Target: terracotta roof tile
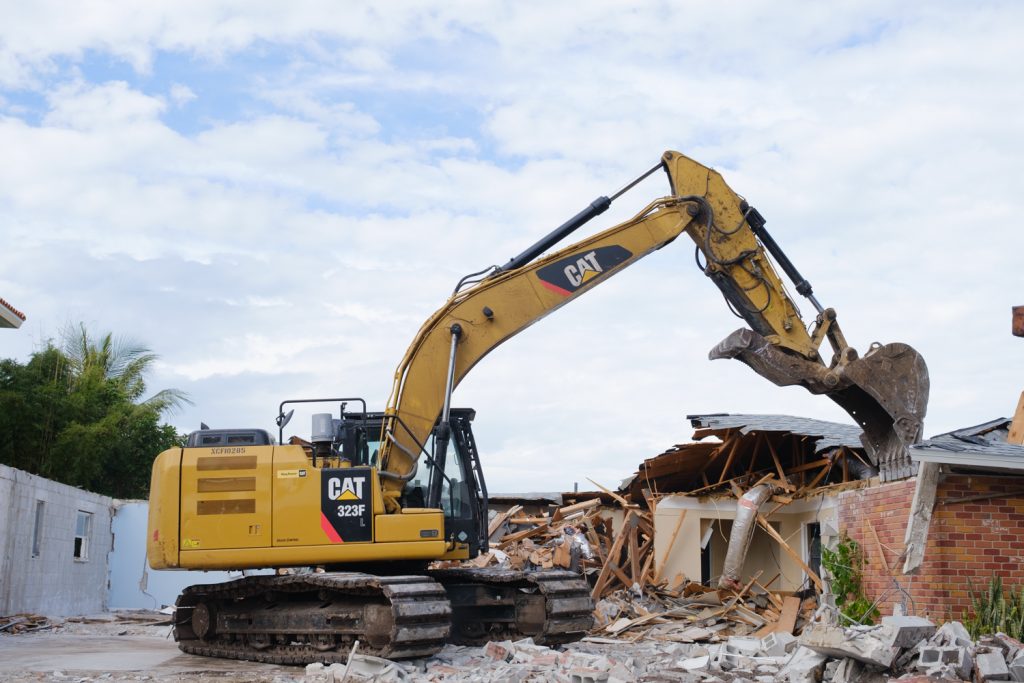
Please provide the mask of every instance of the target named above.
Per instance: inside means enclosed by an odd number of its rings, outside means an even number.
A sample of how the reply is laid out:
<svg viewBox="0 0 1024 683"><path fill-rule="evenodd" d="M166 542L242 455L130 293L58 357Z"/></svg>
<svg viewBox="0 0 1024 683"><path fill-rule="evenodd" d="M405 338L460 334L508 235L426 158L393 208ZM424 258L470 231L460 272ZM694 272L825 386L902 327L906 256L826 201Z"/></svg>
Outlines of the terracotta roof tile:
<svg viewBox="0 0 1024 683"><path fill-rule="evenodd" d="M24 313L15 308L10 304L2 298L0 298L0 304L9 310L13 313L23 321L25 321L26 317Z"/></svg>

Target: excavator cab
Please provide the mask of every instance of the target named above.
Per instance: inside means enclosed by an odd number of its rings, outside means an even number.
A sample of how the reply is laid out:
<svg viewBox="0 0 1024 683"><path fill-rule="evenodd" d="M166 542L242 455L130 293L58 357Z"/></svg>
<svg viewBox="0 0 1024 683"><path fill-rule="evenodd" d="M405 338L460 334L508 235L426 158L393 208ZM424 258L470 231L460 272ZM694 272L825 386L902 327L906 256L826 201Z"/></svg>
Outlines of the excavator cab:
<svg viewBox="0 0 1024 683"><path fill-rule="evenodd" d="M445 512L446 535L460 543L468 543L471 558L488 548L487 526L488 522L487 490L471 425L476 411L469 409L452 409L450 427L451 435L442 458L440 453L435 453L434 464L430 471L431 479L441 481L440 494L438 501L429 500L427 504L440 506ZM433 444L437 445L442 441L435 437Z"/></svg>
<svg viewBox="0 0 1024 683"><path fill-rule="evenodd" d="M441 437L441 426L435 427L426 449L431 455L424 459L426 467L417 469L416 474L403 490L400 503L403 510L425 507L442 509L444 513L445 537L457 543L468 545L470 558L487 548L487 491L471 426L476 413L473 409L453 409L450 416L450 436L446 439Z"/></svg>
<svg viewBox="0 0 1024 683"><path fill-rule="evenodd" d="M470 558L487 548L487 491L472 430L472 422L476 414L474 409L451 408L447 431L437 424L424 447L424 457L403 489L399 499L402 510L439 509L444 512L444 538L453 546L468 546ZM389 417L383 412L366 412L363 399L326 399L325 402L341 402L340 417L335 419L330 413L314 414L311 441L314 462L338 464L342 467L372 467L378 470L379 476L388 477L388 472L381 473L379 455ZM346 410L347 404L359 402L364 409L355 411ZM294 401L286 401L281 404L282 416L284 406ZM286 419L282 417L281 434Z"/></svg>

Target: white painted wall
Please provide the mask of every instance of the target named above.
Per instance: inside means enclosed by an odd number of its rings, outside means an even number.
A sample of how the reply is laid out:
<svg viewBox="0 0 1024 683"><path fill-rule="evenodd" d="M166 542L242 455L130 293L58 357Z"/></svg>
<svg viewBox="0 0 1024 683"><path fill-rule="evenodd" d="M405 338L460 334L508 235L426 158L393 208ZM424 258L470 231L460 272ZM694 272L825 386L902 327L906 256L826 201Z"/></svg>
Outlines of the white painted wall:
<svg viewBox="0 0 1024 683"><path fill-rule="evenodd" d="M656 567L660 567L661 577L671 581L678 575L699 582L701 574L701 540L708 527L721 520L734 520L736 516L736 500L728 497L699 499L682 495L671 495L659 500L654 514ZM828 545L831 530L836 527L837 509L834 496L820 494L815 497L794 502L767 518L789 545L806 561L808 554L805 525L812 522L822 523L822 543ZM781 590L798 590L806 579L801 566L764 533L757 529L741 574L745 579L761 568L765 582L778 572L779 578L770 588ZM717 529L712 539L712 578L716 581L722 566L728 542Z"/></svg>
<svg viewBox="0 0 1024 683"><path fill-rule="evenodd" d="M65 616L103 612L107 606L107 559L111 546L112 499L59 483L0 464L0 615L30 612L53 616ZM90 513L92 517L87 560L74 558L76 523L79 510ZM37 500L44 503L39 554L33 558L33 545Z"/></svg>

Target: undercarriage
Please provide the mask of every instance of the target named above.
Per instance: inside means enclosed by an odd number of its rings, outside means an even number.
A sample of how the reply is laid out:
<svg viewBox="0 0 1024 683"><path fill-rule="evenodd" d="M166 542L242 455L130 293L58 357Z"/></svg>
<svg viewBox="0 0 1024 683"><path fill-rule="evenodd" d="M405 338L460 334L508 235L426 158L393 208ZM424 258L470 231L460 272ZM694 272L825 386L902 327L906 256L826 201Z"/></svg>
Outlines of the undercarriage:
<svg viewBox="0 0 1024 683"><path fill-rule="evenodd" d="M356 639L361 653L393 659L424 657L439 651L445 643L480 644L487 641L531 637L538 643L556 644L580 639L593 624L589 586L579 575L566 571L530 572L469 568L438 570L419 576L380 576L358 573L335 573L248 577L220 584L196 585L185 589L178 600L173 634L181 650L190 654L285 664L345 661Z"/></svg>

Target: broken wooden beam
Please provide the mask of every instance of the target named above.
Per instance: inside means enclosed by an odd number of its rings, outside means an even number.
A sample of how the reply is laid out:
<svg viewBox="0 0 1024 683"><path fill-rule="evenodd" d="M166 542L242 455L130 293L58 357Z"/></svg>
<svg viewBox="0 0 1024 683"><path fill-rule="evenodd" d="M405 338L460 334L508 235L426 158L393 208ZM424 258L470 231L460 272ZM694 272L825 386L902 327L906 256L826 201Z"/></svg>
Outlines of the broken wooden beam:
<svg viewBox="0 0 1024 683"><path fill-rule="evenodd" d="M812 581L819 592L824 592L824 588L821 580L818 576L788 544L782 537L767 521L762 515L758 515L757 520L759 524L780 546L786 553L800 565L804 572Z"/></svg>

